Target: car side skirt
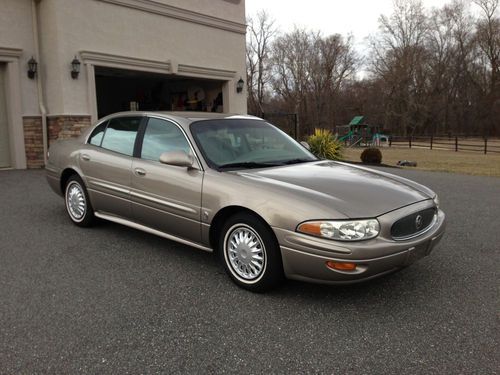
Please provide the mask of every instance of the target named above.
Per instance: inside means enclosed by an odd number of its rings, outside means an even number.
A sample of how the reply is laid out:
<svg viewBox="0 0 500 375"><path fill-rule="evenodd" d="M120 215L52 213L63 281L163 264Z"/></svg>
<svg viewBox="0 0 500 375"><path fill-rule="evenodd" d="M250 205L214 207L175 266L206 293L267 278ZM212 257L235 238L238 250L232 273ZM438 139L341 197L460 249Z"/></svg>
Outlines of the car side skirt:
<svg viewBox="0 0 500 375"><path fill-rule="evenodd" d="M95 216L101 219L107 220L139 230L170 240L174 241L190 246L194 247L201 250L209 252L213 252L213 249L191 241L171 235L155 229L145 226L123 218L107 214L100 212L94 212Z"/></svg>

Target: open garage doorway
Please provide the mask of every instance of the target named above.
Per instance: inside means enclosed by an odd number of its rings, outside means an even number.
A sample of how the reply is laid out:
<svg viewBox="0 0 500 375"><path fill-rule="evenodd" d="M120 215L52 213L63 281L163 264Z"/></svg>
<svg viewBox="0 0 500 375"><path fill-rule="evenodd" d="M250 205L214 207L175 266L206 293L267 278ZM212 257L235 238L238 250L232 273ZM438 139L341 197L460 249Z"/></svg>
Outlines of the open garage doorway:
<svg viewBox="0 0 500 375"><path fill-rule="evenodd" d="M224 112L222 89L225 81L185 77L174 75L169 75L95 66L95 73L97 109L99 119L114 112L135 110L148 111L191 111Z"/></svg>

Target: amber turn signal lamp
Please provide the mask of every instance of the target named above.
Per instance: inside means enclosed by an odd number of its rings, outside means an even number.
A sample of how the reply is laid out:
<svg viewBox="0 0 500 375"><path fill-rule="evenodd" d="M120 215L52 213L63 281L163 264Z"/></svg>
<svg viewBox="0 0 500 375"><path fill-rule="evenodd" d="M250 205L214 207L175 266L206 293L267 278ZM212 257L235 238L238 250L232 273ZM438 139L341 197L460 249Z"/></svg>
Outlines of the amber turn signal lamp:
<svg viewBox="0 0 500 375"><path fill-rule="evenodd" d="M318 236L321 236L321 227L319 222L315 222L311 223L304 223L299 226L298 229L299 232L310 234Z"/></svg>
<svg viewBox="0 0 500 375"><path fill-rule="evenodd" d="M327 267L331 269L343 271L352 271L356 270L357 265L354 263L347 263L341 262L327 261L326 264Z"/></svg>

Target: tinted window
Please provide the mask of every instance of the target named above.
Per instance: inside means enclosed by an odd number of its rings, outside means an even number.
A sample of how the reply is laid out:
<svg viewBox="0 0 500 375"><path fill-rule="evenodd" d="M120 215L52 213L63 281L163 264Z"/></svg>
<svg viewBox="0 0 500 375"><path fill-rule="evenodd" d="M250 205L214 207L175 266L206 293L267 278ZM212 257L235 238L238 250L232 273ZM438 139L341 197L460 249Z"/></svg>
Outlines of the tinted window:
<svg viewBox="0 0 500 375"><path fill-rule="evenodd" d="M169 151L182 150L189 154L190 150L190 147L182 131L174 124L167 121L154 118L150 118L144 135L141 156L144 159L158 161L162 153Z"/></svg>
<svg viewBox="0 0 500 375"><path fill-rule="evenodd" d="M131 118L123 117L125 118L117 118L110 120L109 124L104 135L101 146L106 149L121 153L126 155L133 156L134 144L141 120L140 116Z"/></svg>
<svg viewBox="0 0 500 375"><path fill-rule="evenodd" d="M104 123L102 123L96 127L90 136L88 142L89 143L93 145L100 146L106 128L107 122L106 120Z"/></svg>

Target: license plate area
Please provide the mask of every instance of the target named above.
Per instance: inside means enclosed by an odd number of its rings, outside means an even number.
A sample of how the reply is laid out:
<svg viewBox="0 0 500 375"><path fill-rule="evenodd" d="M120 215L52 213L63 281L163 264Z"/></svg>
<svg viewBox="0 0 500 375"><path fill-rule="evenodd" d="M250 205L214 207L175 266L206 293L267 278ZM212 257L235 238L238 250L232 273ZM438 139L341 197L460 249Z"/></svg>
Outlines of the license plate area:
<svg viewBox="0 0 500 375"><path fill-rule="evenodd" d="M426 256L429 255L432 249L432 242L430 241L416 246L409 249L406 264L409 265Z"/></svg>

